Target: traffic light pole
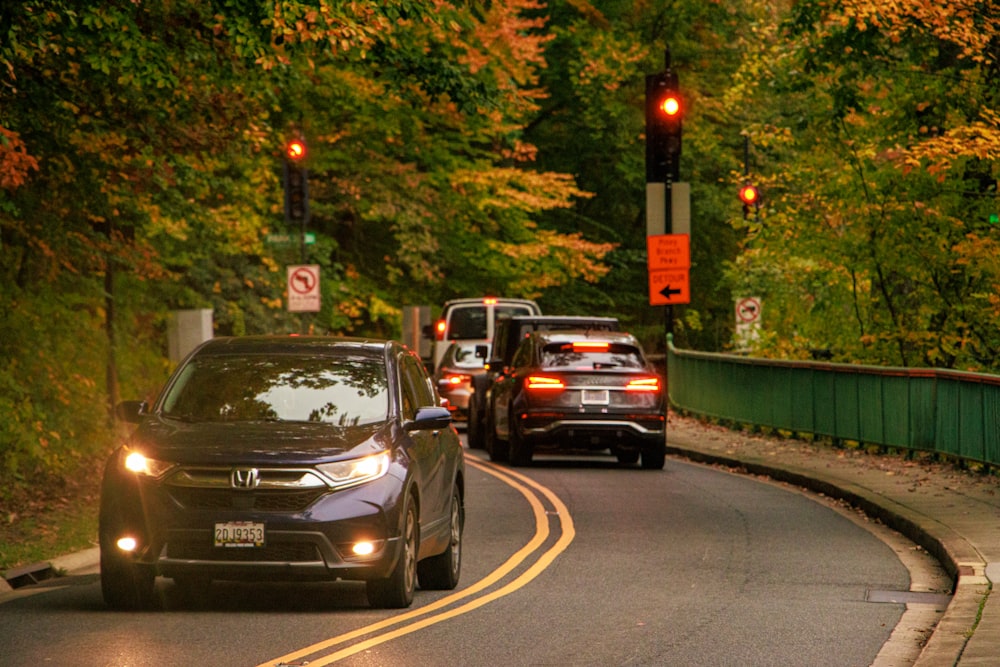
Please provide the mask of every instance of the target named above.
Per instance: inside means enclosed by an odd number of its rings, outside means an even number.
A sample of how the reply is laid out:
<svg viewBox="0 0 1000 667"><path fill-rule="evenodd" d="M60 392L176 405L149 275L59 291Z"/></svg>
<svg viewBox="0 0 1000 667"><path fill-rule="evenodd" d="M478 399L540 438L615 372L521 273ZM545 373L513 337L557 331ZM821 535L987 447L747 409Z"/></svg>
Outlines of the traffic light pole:
<svg viewBox="0 0 1000 667"><path fill-rule="evenodd" d="M665 234L673 234L673 195L672 180L669 168L665 184L664 210L665 230ZM669 304L665 306L665 319L664 323L667 336L672 336L674 329L673 306Z"/></svg>
<svg viewBox="0 0 1000 667"><path fill-rule="evenodd" d="M688 247L690 228L689 184L680 182L679 165L682 148L682 126L687 104L680 92L678 76L671 66L670 50L666 49L664 53L665 70L646 76L646 98L645 103L646 125L646 182L647 236L651 238L661 235L668 237L684 235L683 241L677 239L673 241ZM689 286L688 265L680 266L667 261L665 265L650 268L650 300L652 305L664 305L665 331L672 335L674 326L673 304L687 303ZM664 258L657 254L655 262L663 262ZM683 261L690 262L686 249ZM653 262L654 258L649 256L648 261Z"/></svg>

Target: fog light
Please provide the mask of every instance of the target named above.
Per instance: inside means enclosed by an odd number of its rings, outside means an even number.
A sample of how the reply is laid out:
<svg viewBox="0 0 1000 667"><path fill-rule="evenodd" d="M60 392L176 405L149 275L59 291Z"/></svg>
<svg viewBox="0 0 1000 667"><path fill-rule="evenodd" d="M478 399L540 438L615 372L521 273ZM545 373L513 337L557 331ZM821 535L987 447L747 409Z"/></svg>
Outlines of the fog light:
<svg viewBox="0 0 1000 667"><path fill-rule="evenodd" d="M134 537L126 536L127 537L122 537L117 540L116 545L121 551L131 552L135 551L138 546L138 541Z"/></svg>
<svg viewBox="0 0 1000 667"><path fill-rule="evenodd" d="M374 543L365 541L366 542L359 542L354 544L352 548L353 553L358 556L367 556L373 554L375 550L375 546Z"/></svg>

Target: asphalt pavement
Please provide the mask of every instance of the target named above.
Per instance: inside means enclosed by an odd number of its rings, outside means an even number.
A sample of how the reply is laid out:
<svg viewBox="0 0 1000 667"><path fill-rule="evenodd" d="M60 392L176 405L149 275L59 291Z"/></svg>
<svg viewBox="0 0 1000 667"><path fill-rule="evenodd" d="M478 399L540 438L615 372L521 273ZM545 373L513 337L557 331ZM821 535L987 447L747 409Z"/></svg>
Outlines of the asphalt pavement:
<svg viewBox="0 0 1000 667"><path fill-rule="evenodd" d="M906 453L884 453L832 446L829 442L813 442L771 434L762 436L672 415L668 427L668 453L699 462L736 468L792 484L847 502L899 532L934 555L955 581L953 596L915 664L919 667L1000 665L1000 595L990 595L993 581L1000 581L1000 478L981 471L966 470L928 455L906 457Z"/></svg>
<svg viewBox="0 0 1000 667"><path fill-rule="evenodd" d="M909 456L835 447L828 443L746 432L671 414L668 430L668 450L671 455L703 463L719 465L769 477L845 501L908 537L936 557L955 581L952 598L916 663L916 667L972 666L1000 666L1000 595L990 595L993 581L1000 581L1000 477L969 470L926 456ZM99 552L94 548L21 569L21 576L45 578L55 573L76 574L96 572ZM0 597L12 589L5 580L0 578Z"/></svg>

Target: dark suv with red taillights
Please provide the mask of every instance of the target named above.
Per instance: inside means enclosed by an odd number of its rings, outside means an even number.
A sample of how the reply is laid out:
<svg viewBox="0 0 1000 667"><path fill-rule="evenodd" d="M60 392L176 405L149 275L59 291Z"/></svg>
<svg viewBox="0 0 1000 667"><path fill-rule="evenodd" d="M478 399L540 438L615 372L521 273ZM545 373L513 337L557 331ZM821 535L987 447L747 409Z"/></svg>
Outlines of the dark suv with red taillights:
<svg viewBox="0 0 1000 667"><path fill-rule="evenodd" d="M486 417L487 449L494 461L508 458L513 465L528 465L535 453L571 450L610 451L622 463L633 464L641 459L642 468L661 469L665 461L666 400L664 382L646 358L635 336L624 332L550 331L530 334L522 341L513 358L509 371L492 385L492 407Z"/></svg>

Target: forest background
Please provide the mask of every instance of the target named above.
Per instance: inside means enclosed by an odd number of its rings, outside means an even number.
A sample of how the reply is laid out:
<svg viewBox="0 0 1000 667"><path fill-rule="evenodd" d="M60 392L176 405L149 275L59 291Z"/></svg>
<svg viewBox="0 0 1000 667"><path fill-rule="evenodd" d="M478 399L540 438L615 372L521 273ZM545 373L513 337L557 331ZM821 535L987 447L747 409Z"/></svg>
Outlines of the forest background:
<svg viewBox="0 0 1000 667"><path fill-rule="evenodd" d="M117 436L112 407L121 398L152 397L169 372L166 329L171 310L210 307L217 336L299 331L303 316L286 310L285 266L305 260L322 266L323 308L306 322L317 333L399 337L402 307L483 294L536 298L548 314L616 314L654 353L664 350L664 313L648 304L645 213L644 76L663 70L667 48L685 100L681 179L692 184L691 304L673 309L678 347L726 351L733 341L734 298L752 295L763 299L763 328L749 353L784 358L828 357L842 362L1000 372L1000 203L1000 7L995 0L580 0L465 2L458 0L210 0L27 0L0 6L0 359L0 524L12 531L51 501L72 506L81 486L91 489ZM283 221L282 149L293 135L307 140L311 231L317 239L302 258L298 247L268 244L268 234L288 233ZM735 193L745 181L758 186L762 205L745 212Z"/></svg>

